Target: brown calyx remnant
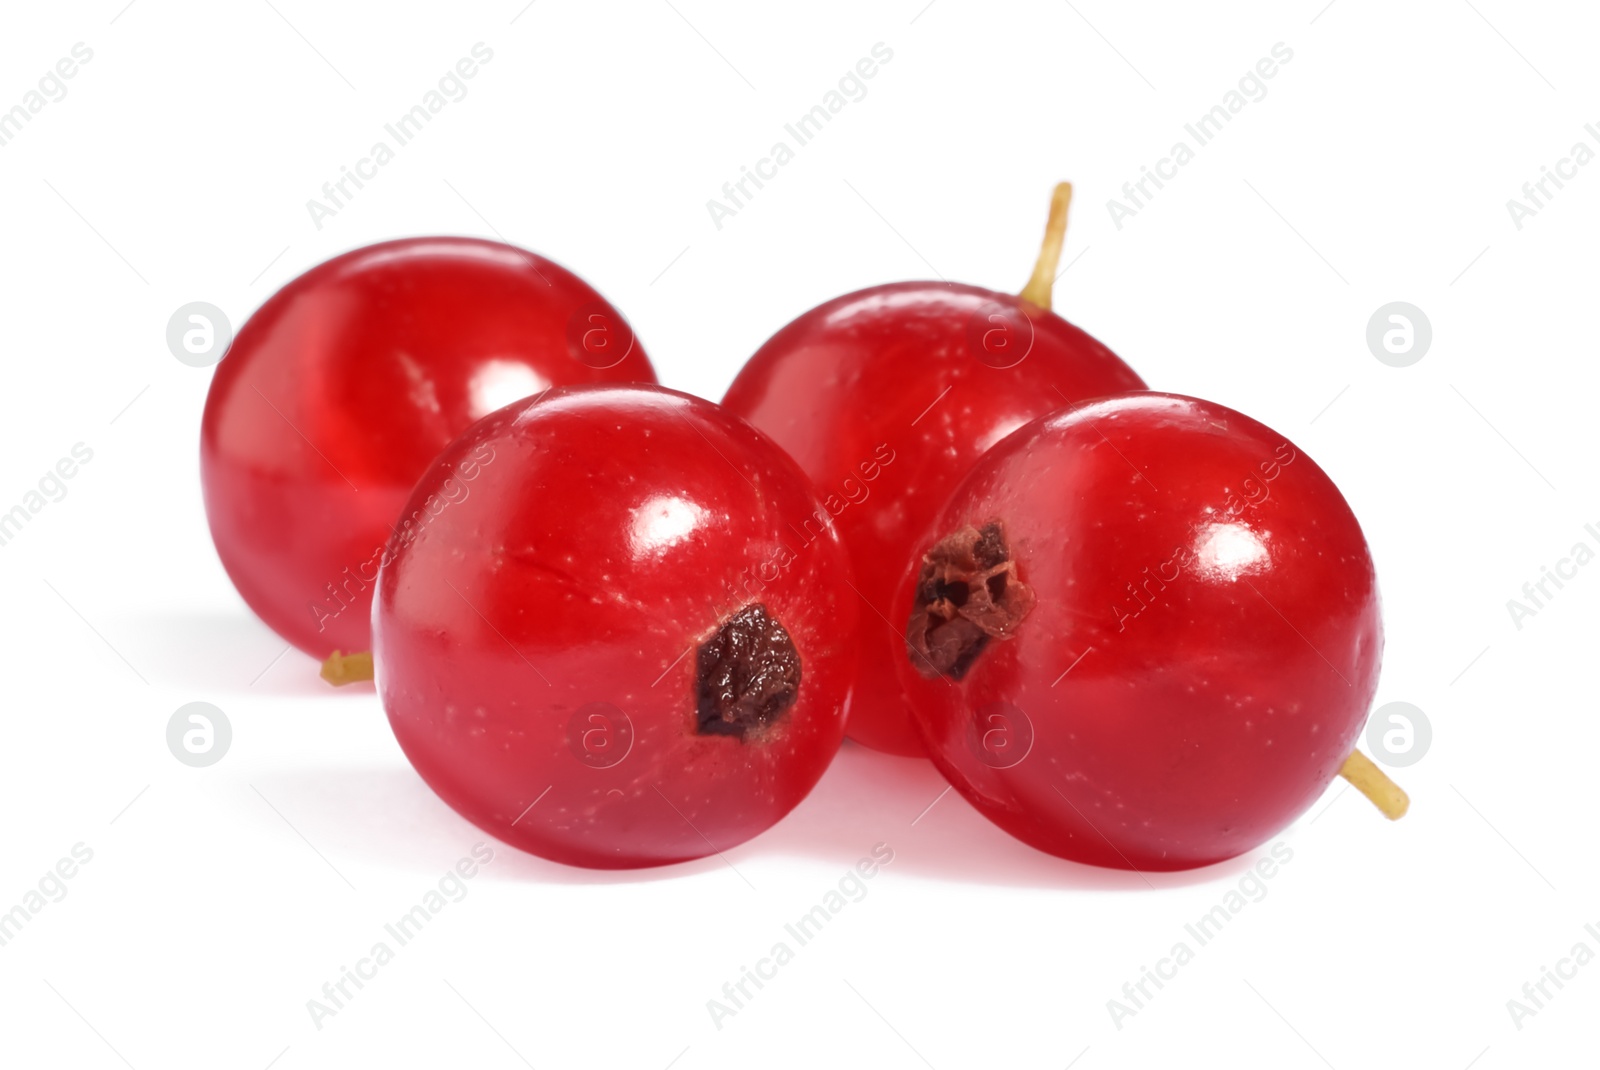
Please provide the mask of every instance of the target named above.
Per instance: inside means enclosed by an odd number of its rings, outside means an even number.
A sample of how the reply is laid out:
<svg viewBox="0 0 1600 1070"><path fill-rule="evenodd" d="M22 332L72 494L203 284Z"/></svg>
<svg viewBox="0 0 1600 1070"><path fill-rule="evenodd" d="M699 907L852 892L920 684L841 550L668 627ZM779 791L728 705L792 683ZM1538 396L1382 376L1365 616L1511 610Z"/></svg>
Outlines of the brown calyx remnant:
<svg viewBox="0 0 1600 1070"><path fill-rule="evenodd" d="M696 683L698 733L732 735L744 741L750 734L775 722L797 700L801 679L801 660L790 636L762 603L751 603L729 617L712 637L698 648Z"/></svg>
<svg viewBox="0 0 1600 1070"><path fill-rule="evenodd" d="M1032 589L1018 579L1000 521L992 519L980 529L969 525L943 538L924 556L906 636L913 664L924 678L945 677L960 681L992 639L1008 639L1036 601Z"/></svg>

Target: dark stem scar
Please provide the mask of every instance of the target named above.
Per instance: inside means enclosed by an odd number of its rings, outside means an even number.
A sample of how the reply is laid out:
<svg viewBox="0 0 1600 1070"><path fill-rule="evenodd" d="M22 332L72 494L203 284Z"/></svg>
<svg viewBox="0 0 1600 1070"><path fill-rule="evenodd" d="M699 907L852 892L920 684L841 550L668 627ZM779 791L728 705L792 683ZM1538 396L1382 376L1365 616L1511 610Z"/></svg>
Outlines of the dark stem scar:
<svg viewBox="0 0 1600 1070"><path fill-rule="evenodd" d="M993 519L979 528L969 525L944 537L924 556L906 636L912 663L924 678L962 679L992 639L1009 639L1036 601L1033 590L1018 579L1001 522Z"/></svg>
<svg viewBox="0 0 1600 1070"><path fill-rule="evenodd" d="M698 648L696 681L697 733L731 735L743 741L777 721L797 700L801 679L801 661L790 635L762 603L751 603L730 616L710 638Z"/></svg>

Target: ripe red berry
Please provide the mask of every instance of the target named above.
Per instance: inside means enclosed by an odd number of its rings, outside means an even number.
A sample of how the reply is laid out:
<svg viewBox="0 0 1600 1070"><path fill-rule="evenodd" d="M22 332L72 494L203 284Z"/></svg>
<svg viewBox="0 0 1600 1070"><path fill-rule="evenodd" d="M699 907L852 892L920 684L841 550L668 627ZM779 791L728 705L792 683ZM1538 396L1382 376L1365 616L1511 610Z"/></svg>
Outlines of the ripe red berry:
<svg viewBox="0 0 1600 1070"><path fill-rule="evenodd" d="M475 420L509 402L558 384L655 379L652 368L622 317L584 281L549 260L507 245L464 238L421 238L375 245L344 254L301 275L268 300L242 328L212 380L202 427L201 469L208 518L220 559L247 604L281 636L320 660L333 650L369 649L371 592L382 550L418 477L440 449Z"/></svg>
<svg viewBox="0 0 1600 1070"><path fill-rule="evenodd" d="M443 452L418 485L406 510L426 518L394 539L380 577L374 616L374 653L380 694L398 740L423 779L458 812L498 838L551 860L593 867L644 867L696 858L732 847L776 823L812 789L839 747L855 660L857 610L846 552L833 529L801 537L798 522L821 506L800 468L768 439L712 403L656 386L563 388L503 409L472 427Z"/></svg>
<svg viewBox="0 0 1600 1070"><path fill-rule="evenodd" d="M1375 573L1362 530L1329 476L1282 435L1222 405L1147 392L1092 401L1028 425L982 457L922 539L921 566L906 576L895 603L896 619L907 626L899 669L933 760L964 796L1002 828L1041 850L1082 862L1143 870L1181 869L1220 861L1254 848L1279 832L1316 799L1352 754L1377 684L1382 638ZM1357 754L1355 776L1376 769ZM1403 812L1402 794L1385 800Z"/></svg>
<svg viewBox="0 0 1600 1070"><path fill-rule="evenodd" d="M1071 187L1056 192L1040 264L1022 297L943 282L911 282L880 286L844 295L807 312L774 335L748 362L726 394L723 404L778 440L812 477L827 507L803 523L811 531L835 522L849 548L865 609L861 663L847 734L872 748L905 755L922 753L895 677L894 663L903 657L898 625L888 625L892 597L922 533L954 486L982 453L1024 423L1083 398L1145 388L1137 374L1094 338L1048 310Z"/></svg>

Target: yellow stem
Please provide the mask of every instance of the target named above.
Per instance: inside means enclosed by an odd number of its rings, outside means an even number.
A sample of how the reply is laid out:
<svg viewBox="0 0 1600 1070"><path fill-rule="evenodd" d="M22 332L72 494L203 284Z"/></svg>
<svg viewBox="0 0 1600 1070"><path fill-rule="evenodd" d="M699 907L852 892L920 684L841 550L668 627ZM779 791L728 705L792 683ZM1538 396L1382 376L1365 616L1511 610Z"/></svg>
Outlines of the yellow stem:
<svg viewBox="0 0 1600 1070"><path fill-rule="evenodd" d="M1339 774L1365 795L1389 820L1397 820L1405 815L1409 807L1409 796L1363 753L1356 749L1346 759Z"/></svg>
<svg viewBox="0 0 1600 1070"><path fill-rule="evenodd" d="M1052 291L1063 248L1073 187L1067 182L1061 182L1054 188L1044 237L1032 276L1019 295L1021 299L1046 310L1051 309Z"/></svg>
<svg viewBox="0 0 1600 1070"><path fill-rule="evenodd" d="M322 665L320 674L323 679L334 686L338 687L361 681L369 681L374 679L373 659L370 652L362 652L345 655L336 650Z"/></svg>

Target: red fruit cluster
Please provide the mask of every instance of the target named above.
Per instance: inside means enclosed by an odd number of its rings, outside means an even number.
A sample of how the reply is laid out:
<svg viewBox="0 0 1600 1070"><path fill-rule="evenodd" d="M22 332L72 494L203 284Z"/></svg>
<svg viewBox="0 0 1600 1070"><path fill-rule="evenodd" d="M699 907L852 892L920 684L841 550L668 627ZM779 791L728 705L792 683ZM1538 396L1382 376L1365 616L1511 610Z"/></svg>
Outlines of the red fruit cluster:
<svg viewBox="0 0 1600 1070"><path fill-rule="evenodd" d="M247 322L213 382L201 439L206 504L219 554L240 592L265 621L340 679L371 662L392 728L416 770L450 806L497 837L548 859L592 867L650 866L701 857L755 837L803 801L847 734L875 750L929 757L972 804L1011 834L1049 853L1099 865L1158 870L1204 865L1254 848L1284 828L1342 771L1397 817L1405 797L1353 748L1376 686L1382 643L1374 569L1360 528L1332 481L1286 438L1222 405L1153 392L1110 350L1048 309L1071 189L1058 188L1038 268L1021 297L950 283L896 283L842 296L798 317L753 355L719 405L660 387L624 319L583 281L535 254L478 240L424 239L373 246L330 261L292 282Z"/></svg>

